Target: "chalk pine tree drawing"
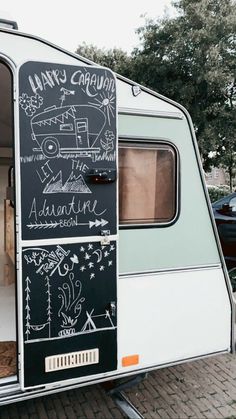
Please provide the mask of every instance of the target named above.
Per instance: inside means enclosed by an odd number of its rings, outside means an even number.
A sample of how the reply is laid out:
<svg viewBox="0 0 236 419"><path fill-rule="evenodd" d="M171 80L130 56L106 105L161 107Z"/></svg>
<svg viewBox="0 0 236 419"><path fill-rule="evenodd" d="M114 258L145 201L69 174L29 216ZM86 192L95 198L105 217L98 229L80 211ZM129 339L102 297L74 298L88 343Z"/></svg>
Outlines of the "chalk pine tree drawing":
<svg viewBox="0 0 236 419"><path fill-rule="evenodd" d="M46 283L45 285L47 289L46 293L47 295L47 320L49 331L49 339L51 336L51 317L52 313L51 308L51 294L50 287L51 289L50 281L48 276L46 276Z"/></svg>
<svg viewBox="0 0 236 419"><path fill-rule="evenodd" d="M30 299L30 289L29 284L32 284L28 276L26 279L26 286L25 290L26 294L25 301L26 299L26 304L25 308L26 312L26 330L25 332L26 336L26 340L30 339L29 338L30 332L30 318L31 320L30 311L30 307L29 303Z"/></svg>

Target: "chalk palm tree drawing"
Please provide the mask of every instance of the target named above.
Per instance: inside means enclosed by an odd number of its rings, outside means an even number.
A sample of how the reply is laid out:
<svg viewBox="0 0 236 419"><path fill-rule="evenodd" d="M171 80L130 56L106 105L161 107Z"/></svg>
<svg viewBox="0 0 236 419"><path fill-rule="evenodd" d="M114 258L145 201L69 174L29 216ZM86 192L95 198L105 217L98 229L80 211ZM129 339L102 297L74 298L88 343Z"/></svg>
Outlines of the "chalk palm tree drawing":
<svg viewBox="0 0 236 419"><path fill-rule="evenodd" d="M61 330L60 335L74 334L75 332L74 326L77 324L78 318L80 316L82 309L82 303L86 300L81 295L82 286L79 280L74 281L74 274L70 272L69 277L69 281L63 283L62 287L58 287L59 293L58 297L61 301L61 306L58 312L58 317L61 318L61 327L65 330Z"/></svg>

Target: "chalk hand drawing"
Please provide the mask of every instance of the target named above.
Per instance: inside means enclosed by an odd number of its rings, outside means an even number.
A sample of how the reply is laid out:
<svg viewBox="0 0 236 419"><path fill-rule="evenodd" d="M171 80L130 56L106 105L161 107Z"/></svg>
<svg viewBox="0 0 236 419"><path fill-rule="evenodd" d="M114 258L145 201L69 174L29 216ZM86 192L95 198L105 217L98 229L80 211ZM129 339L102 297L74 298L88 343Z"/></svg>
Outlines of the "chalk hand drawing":
<svg viewBox="0 0 236 419"><path fill-rule="evenodd" d="M58 297L61 301L61 306L58 312L58 316L61 320L61 326L63 329L59 332L59 336L65 336L70 335L75 333L74 327L77 323L77 322L82 310L82 304L85 300L85 297L80 297L82 288L81 282L78 280L74 281L74 274L70 272L69 277L69 281L63 283L62 287L58 287L59 293Z"/></svg>
<svg viewBox="0 0 236 419"><path fill-rule="evenodd" d="M32 117L36 111L36 109L40 108L43 103L43 99L37 92L35 96L29 96L25 93L24 93L20 96L19 101L19 103L21 107L25 112L25 113L28 117Z"/></svg>
<svg viewBox="0 0 236 419"><path fill-rule="evenodd" d="M57 175L50 180L46 185L43 191L44 194L63 193L91 193L91 191L86 184L82 175L80 173L77 177L72 171L69 176L65 183L63 185L62 175L62 171L59 171Z"/></svg>
<svg viewBox="0 0 236 419"><path fill-rule="evenodd" d="M112 131L106 130L105 133L105 138L103 141L102 139L100 140L102 148L107 152L113 150L114 146L114 142L115 136Z"/></svg>
<svg viewBox="0 0 236 419"><path fill-rule="evenodd" d="M101 330L114 329L115 327L112 321L110 314L108 310L106 310L104 314L95 315L93 314L94 310L94 308L89 314L86 310L86 313L87 319L81 330L81 332L93 332Z"/></svg>

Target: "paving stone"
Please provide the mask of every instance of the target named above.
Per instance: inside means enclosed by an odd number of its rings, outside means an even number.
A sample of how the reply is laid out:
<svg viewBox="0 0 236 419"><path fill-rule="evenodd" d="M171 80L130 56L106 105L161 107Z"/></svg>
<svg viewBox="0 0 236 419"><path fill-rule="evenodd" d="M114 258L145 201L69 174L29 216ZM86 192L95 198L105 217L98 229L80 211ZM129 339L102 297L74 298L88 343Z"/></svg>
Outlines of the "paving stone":
<svg viewBox="0 0 236 419"><path fill-rule="evenodd" d="M236 419L236 355L226 354L176 366L157 370L150 373L147 378L137 386L129 389L125 393L130 401L143 415L147 419L199 419L203 418L214 419ZM125 416L116 405L113 400L101 386L96 385L54 394L1 407L0 412L0 419L117 419L121 419Z"/></svg>

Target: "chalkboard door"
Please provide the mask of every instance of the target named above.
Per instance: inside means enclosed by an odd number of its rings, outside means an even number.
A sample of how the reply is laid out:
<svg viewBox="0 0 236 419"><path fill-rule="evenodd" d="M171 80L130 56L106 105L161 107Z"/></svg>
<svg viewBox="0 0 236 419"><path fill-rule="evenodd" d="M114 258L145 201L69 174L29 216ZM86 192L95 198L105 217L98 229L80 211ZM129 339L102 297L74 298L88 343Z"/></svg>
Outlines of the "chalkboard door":
<svg viewBox="0 0 236 419"><path fill-rule="evenodd" d="M23 389L107 372L117 369L116 294L117 270L116 262L117 242L117 164L116 93L114 76L109 70L97 67L73 66L40 62L26 62L19 69L19 142L20 204L20 264L22 273L21 318L21 334L23 341L21 380Z"/></svg>

